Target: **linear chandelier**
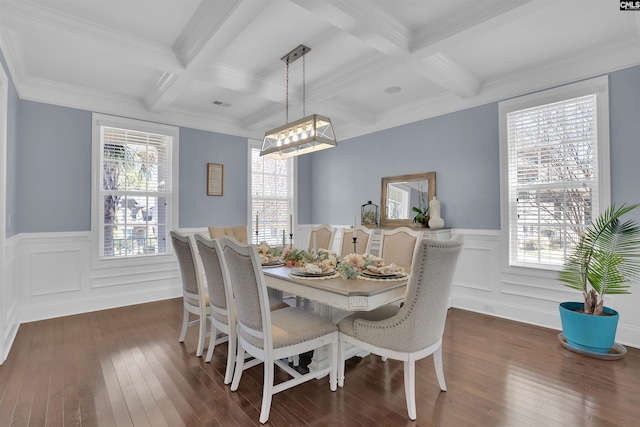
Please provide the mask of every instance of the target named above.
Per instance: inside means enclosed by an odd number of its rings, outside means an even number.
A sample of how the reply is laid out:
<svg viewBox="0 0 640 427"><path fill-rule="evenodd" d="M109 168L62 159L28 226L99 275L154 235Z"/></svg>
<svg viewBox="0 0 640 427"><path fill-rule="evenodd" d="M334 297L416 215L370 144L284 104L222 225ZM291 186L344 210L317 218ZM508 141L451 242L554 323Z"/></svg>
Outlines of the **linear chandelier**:
<svg viewBox="0 0 640 427"><path fill-rule="evenodd" d="M260 156L271 158L282 159L334 147L336 147L337 143L331 121L328 117L314 114L305 117L305 99L306 95L305 86L305 61L304 57L311 49L303 45L300 45L280 59L286 63L286 124L266 132L263 141ZM302 87L303 99L303 118L289 123L289 65L302 57L303 59L303 83Z"/></svg>

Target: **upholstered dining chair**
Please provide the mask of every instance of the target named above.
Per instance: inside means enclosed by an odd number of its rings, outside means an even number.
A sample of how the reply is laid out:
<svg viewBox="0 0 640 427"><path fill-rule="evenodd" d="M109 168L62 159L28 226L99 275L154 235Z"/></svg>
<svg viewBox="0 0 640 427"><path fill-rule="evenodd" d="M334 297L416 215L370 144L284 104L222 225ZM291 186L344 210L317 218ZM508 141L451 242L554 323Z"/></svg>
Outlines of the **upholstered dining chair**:
<svg viewBox="0 0 640 427"><path fill-rule="evenodd" d="M218 240L211 240L197 234L194 237L197 249L200 256L207 284L210 303L211 336L205 362L210 362L216 345L228 341L228 347L227 362L224 383L231 384L235 364L237 349L237 328L235 312L235 304L233 298L233 294L227 269ZM269 301L271 311L289 307L287 303L271 297ZM245 369L252 366L245 365ZM224 336L218 337L219 333Z"/></svg>
<svg viewBox="0 0 640 427"><path fill-rule="evenodd" d="M403 267L410 272L414 254L423 236L422 231L413 230L407 227L399 227L392 229L385 229L381 230L379 257L383 258L387 265L394 263L399 266Z"/></svg>
<svg viewBox="0 0 640 427"><path fill-rule="evenodd" d="M314 240L315 235L315 239L316 249L321 249L332 250L333 241L335 233L335 228L328 225L324 224L310 228L309 237L307 246L308 250L313 248Z"/></svg>
<svg viewBox="0 0 640 427"><path fill-rule="evenodd" d="M219 240L228 270L234 296L238 326L238 346L235 371L231 387L232 392L237 390L242 376L245 352L262 361L264 367L262 404L259 421L264 424L268 420L273 395L309 380L319 378L329 374L330 390L335 391L337 387L337 346L338 334L336 325L330 319L293 307L270 312L267 291L256 247L240 244L228 238L223 238ZM331 348L330 364L327 368L305 374L301 374L286 363L283 359L319 348L328 344ZM276 365L294 378L274 385L274 371Z"/></svg>
<svg viewBox="0 0 640 427"><path fill-rule="evenodd" d="M247 226L235 226L219 227L210 226L208 229L211 239L216 239L224 237L232 237L239 242L243 244L247 244L249 243Z"/></svg>
<svg viewBox="0 0 640 427"><path fill-rule="evenodd" d="M198 358L202 355L205 343L207 332L207 320L210 312L209 299L200 280L201 276L199 266L197 262L195 245L192 236L187 236L171 230L170 235L179 265L182 279L183 295L183 322L179 342L184 342L188 326L199 325L198 341L196 355ZM198 317L194 320L190 321L190 312Z"/></svg>
<svg viewBox="0 0 640 427"><path fill-rule="evenodd" d="M344 384L344 354L345 344L349 343L375 354L404 362L404 375L405 395L409 419L416 420L415 385L415 361L433 354L438 383L442 391L446 391L442 359L442 338L444 330L451 282L463 244L463 237L458 235L448 241L422 240L418 246L414 259L403 307L390 304L369 312L360 312L349 316L338 323L340 334L338 382L341 388Z"/></svg>
<svg viewBox="0 0 640 427"><path fill-rule="evenodd" d="M354 253L361 254L368 253L369 251L371 239L372 229L361 227L356 227L356 252ZM341 257L354 252L353 237L354 233L352 228L342 228L340 234L340 251L339 255Z"/></svg>

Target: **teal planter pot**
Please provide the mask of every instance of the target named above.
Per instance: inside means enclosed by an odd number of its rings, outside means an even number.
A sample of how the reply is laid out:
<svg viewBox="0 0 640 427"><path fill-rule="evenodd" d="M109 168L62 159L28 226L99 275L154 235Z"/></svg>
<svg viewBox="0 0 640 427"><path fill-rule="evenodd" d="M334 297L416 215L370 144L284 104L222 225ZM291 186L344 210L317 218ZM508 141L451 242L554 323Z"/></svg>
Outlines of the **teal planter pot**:
<svg viewBox="0 0 640 427"><path fill-rule="evenodd" d="M563 334L569 345L583 351L606 354L615 344L615 338L619 316L618 312L610 308L604 307L602 312L610 314L605 316L596 316L584 314L574 310L583 310L584 304L577 302L564 302L560 304L560 312Z"/></svg>

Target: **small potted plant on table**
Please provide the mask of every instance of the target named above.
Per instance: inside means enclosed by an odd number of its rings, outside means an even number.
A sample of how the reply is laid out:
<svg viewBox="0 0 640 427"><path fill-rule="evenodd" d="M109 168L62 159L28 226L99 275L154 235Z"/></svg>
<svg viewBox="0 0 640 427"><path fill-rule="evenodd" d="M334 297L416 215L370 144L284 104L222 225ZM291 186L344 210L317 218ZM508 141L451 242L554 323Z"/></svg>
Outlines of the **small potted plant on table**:
<svg viewBox="0 0 640 427"><path fill-rule="evenodd" d="M563 333L569 348L583 354L599 356L606 354L614 347L619 314L615 310L603 306L603 295L629 294L630 283L640 278L640 228L634 220L620 221L621 216L640 206L623 204L620 208L612 205L593 222L582 234L574 252L558 275L559 280L566 286L582 292L584 302L564 302L560 304L560 311Z"/></svg>

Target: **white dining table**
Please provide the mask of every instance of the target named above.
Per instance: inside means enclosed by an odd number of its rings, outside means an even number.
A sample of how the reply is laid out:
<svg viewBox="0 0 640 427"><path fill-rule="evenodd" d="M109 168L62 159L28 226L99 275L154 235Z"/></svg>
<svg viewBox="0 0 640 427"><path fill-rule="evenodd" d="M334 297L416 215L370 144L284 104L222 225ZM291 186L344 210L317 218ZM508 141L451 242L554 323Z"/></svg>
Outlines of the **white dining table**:
<svg viewBox="0 0 640 427"><path fill-rule="evenodd" d="M270 294L281 299L283 294L290 294L305 298L313 301L312 308L314 312L323 317L331 319L335 324L348 315L360 311L370 311L384 305L402 300L406 291L407 279L393 280L381 280L373 281L360 278L352 279L344 279L340 277L327 279L296 277L291 276L292 267L263 268L266 286L271 289ZM324 348L320 351L316 351L309 366L310 371L320 370L328 365L328 349ZM366 354L361 350L354 347L345 351L346 357Z"/></svg>

